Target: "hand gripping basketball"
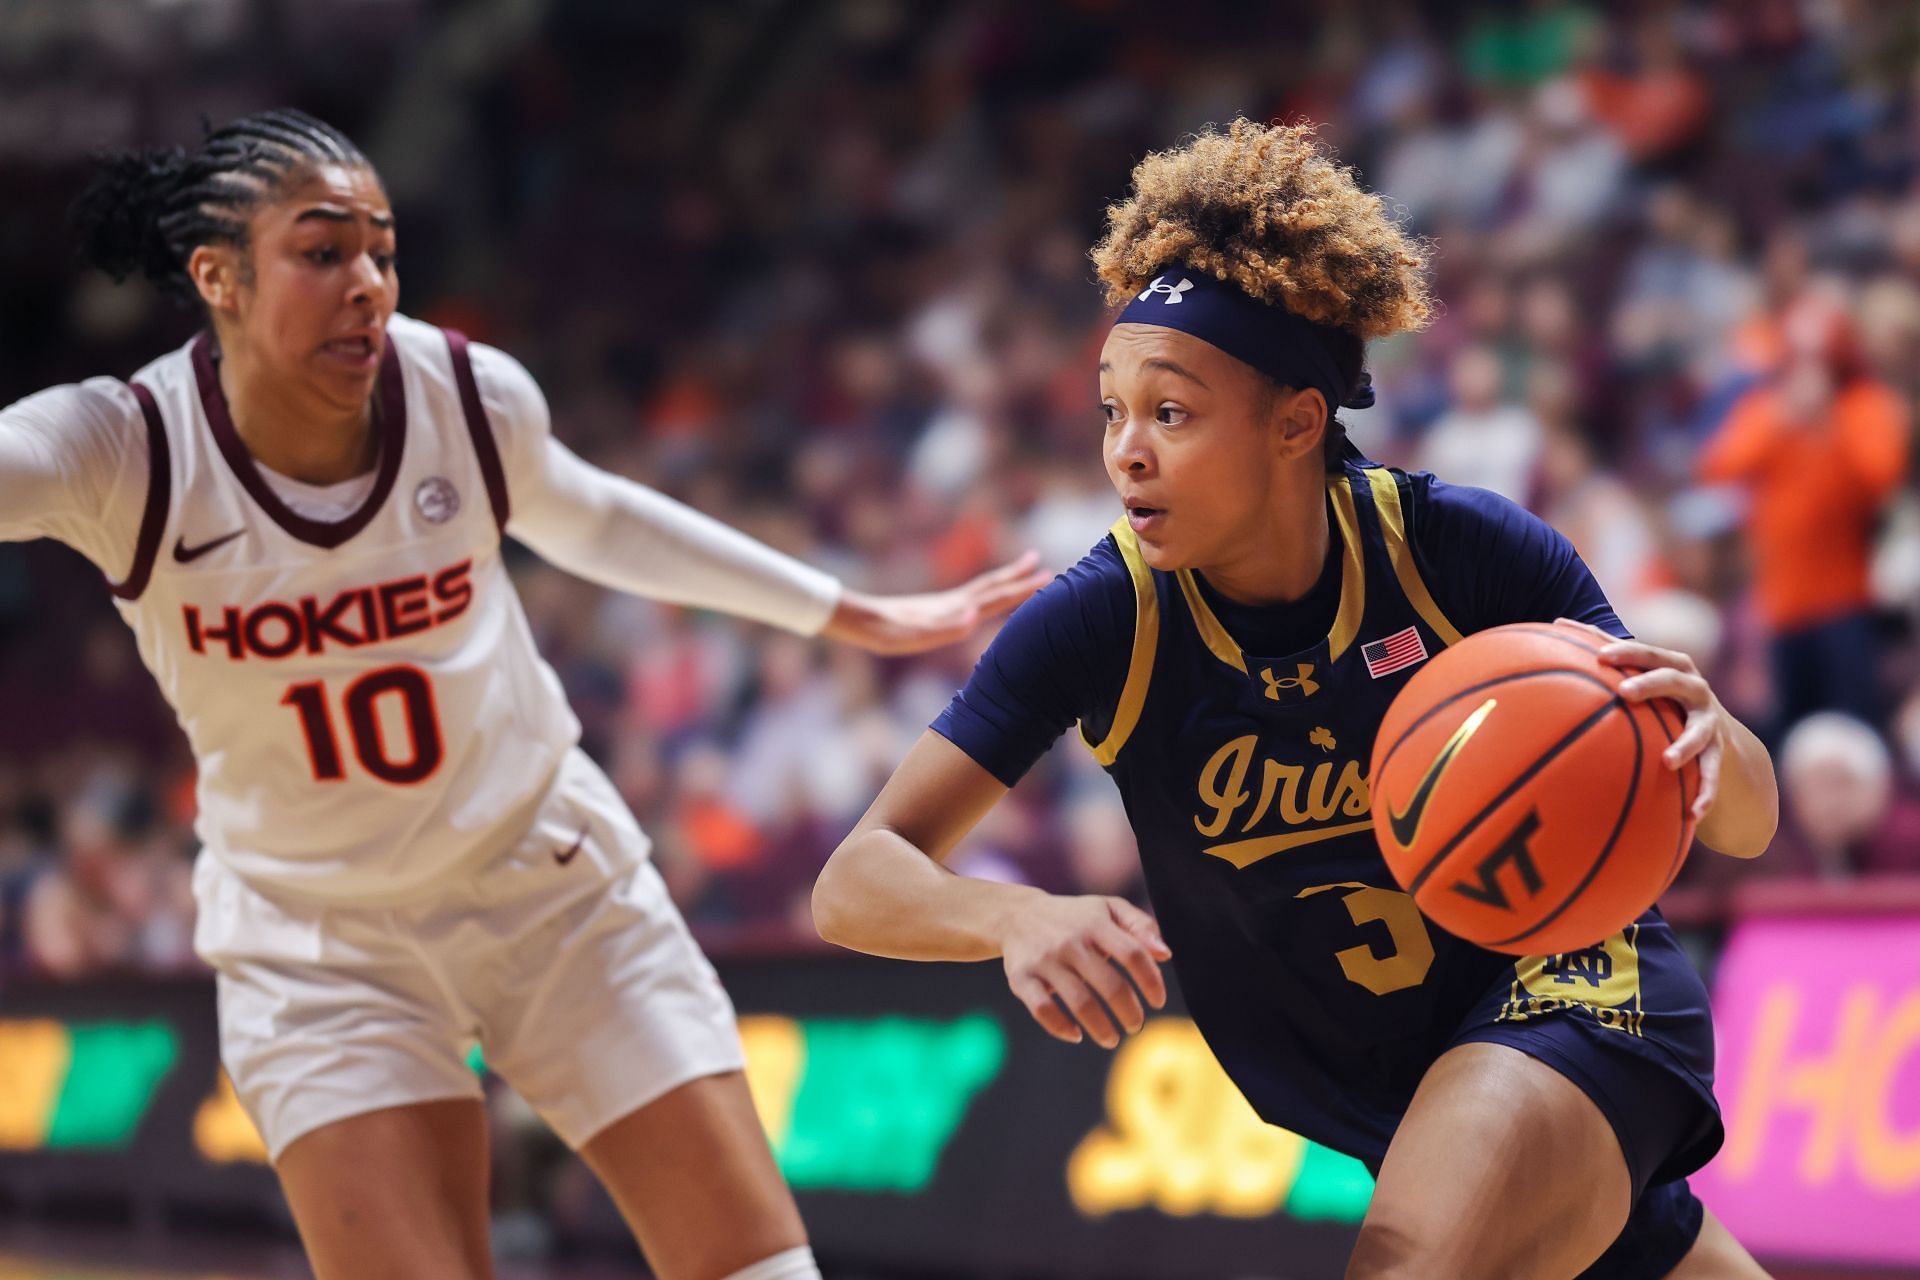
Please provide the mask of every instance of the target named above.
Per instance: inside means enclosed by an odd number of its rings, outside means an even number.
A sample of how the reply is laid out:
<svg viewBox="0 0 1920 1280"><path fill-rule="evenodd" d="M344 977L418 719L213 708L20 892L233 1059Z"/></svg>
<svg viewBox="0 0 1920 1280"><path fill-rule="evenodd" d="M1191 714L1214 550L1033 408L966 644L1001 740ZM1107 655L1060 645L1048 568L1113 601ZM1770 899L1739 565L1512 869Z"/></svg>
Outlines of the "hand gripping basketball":
<svg viewBox="0 0 1920 1280"><path fill-rule="evenodd" d="M1684 711L1665 696L1682 692L1676 683L1651 685L1601 654L1620 642L1591 628L1566 622L1512 624L1472 635L1433 658L1395 698L1376 738L1371 779L1373 825L1387 866L1429 918L1448 931L1480 946L1515 954L1561 953L1591 946L1638 918L1671 882L1687 854L1699 812L1700 768L1685 756Z"/></svg>

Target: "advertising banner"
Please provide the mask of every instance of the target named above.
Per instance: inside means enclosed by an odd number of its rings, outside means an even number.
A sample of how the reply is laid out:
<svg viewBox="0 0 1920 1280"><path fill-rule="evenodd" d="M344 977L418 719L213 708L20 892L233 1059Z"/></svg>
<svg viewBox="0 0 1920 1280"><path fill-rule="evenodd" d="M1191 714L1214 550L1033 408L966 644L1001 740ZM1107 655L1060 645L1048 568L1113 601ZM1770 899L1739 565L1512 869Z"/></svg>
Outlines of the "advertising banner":
<svg viewBox="0 0 1920 1280"><path fill-rule="evenodd" d="M1693 1181L1703 1200L1752 1251L1775 1256L1920 1267L1920 919L1863 917L1824 919L1755 919L1738 924L1721 961L1714 990L1718 1046L1717 1090L1727 1118L1727 1142L1719 1157Z"/></svg>
<svg viewBox="0 0 1920 1280"><path fill-rule="evenodd" d="M820 1257L834 1266L982 1278L1040 1275L1128 1280L1196 1280L1237 1274L1291 1280L1339 1274L1373 1188L1359 1163L1260 1122L1217 1065L1190 1021L1171 1009L1113 1053L1049 1040L1006 992L998 966L910 965L824 953L718 963L740 1013L750 1084L780 1165L798 1194ZM13 989L0 1016L0 1207L55 1208L69 1196L123 1195L143 1219L174 1203L284 1216L261 1144L218 1068L211 983L184 981ZM578 1243L625 1247L626 1231L609 1203L559 1227Z"/></svg>

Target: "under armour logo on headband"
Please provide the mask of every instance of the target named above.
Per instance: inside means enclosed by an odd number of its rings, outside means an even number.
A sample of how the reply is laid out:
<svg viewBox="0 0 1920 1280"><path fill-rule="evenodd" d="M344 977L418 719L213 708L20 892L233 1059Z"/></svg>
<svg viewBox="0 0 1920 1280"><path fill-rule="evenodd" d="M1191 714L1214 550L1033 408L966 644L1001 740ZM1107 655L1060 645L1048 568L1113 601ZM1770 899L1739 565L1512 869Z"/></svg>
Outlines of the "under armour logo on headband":
<svg viewBox="0 0 1920 1280"><path fill-rule="evenodd" d="M1328 324L1317 323L1289 310L1282 302L1270 302L1250 296L1237 284L1186 263L1171 262L1125 305L1115 323L1157 326L1189 334L1262 373L1279 386L1297 390L1312 388L1321 392L1330 410L1366 407L1375 395L1365 375L1342 371L1363 363L1364 351L1357 335Z"/></svg>
<svg viewBox="0 0 1920 1280"><path fill-rule="evenodd" d="M1165 299L1165 305L1177 305L1183 301L1182 295L1194 287L1191 279L1183 278L1176 284L1171 285L1163 283L1165 276L1157 276L1144 291L1137 295L1137 300L1144 302L1157 293L1163 293L1169 296Z"/></svg>

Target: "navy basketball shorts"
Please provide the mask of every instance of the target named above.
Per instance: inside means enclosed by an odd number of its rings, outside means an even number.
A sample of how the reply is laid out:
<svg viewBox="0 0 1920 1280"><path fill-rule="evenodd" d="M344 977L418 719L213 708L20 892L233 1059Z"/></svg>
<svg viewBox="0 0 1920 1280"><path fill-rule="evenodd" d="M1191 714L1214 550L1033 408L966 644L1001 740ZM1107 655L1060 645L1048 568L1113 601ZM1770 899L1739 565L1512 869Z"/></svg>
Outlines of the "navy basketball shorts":
<svg viewBox="0 0 1920 1280"><path fill-rule="evenodd" d="M1583 1274L1583 1280L1657 1280L1677 1266L1697 1238L1704 1210L1684 1180L1716 1153L1725 1135L1712 1089L1713 1033L1705 986L1664 920L1654 912L1586 951L1519 959L1475 1004L1449 1046L1483 1041L1516 1048L1564 1075L1592 1099L1617 1134L1632 1182L1634 1204L1620 1238Z"/></svg>

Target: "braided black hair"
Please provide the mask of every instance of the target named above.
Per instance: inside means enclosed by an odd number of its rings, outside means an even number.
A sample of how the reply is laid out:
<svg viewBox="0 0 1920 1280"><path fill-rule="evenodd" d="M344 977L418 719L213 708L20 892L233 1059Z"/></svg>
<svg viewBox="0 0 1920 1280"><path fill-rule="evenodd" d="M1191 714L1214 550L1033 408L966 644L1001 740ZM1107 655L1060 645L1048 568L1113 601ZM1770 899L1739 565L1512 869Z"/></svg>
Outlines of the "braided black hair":
<svg viewBox="0 0 1920 1280"><path fill-rule="evenodd" d="M79 239L81 257L121 282L139 272L170 294L191 304L199 299L186 265L194 248L214 242L246 248L248 216L253 207L282 190L291 179L315 164L334 164L371 167L363 153L340 130L292 108L251 113L209 133L193 151L175 147L115 152L99 156L95 171L70 210Z"/></svg>

